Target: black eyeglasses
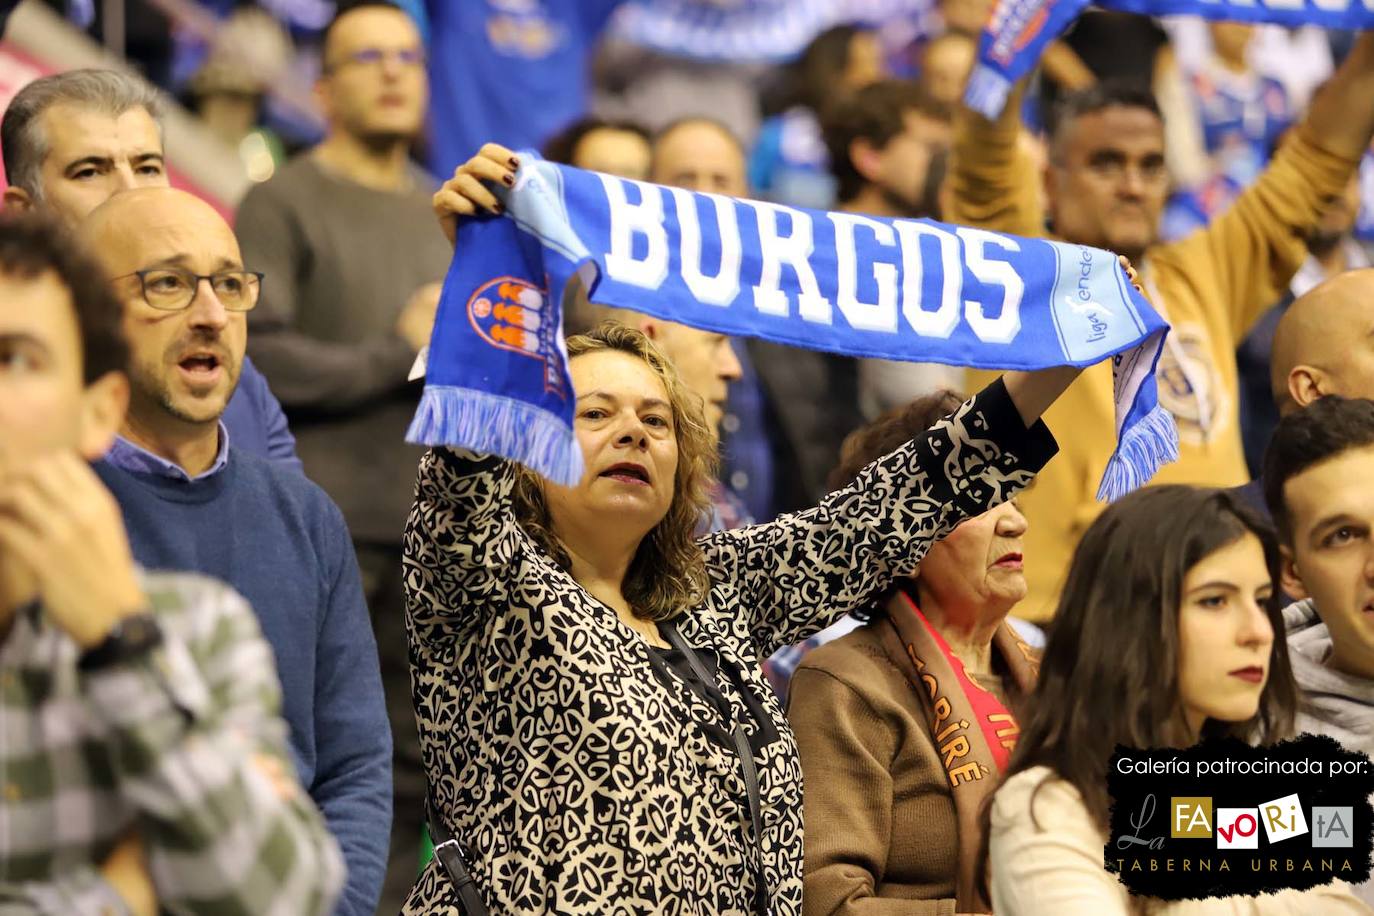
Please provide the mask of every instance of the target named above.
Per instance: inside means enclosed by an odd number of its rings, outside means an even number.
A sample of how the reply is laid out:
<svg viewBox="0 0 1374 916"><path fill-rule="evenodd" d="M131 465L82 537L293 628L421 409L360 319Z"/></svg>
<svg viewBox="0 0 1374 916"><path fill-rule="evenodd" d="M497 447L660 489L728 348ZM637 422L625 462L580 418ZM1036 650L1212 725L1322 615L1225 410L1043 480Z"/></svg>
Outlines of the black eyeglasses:
<svg viewBox="0 0 1374 916"><path fill-rule="evenodd" d="M207 281L215 295L226 310L246 312L254 308L258 301L263 273L254 271L227 270L208 275L200 275L188 270L176 268L156 268L132 272L112 279L117 280L135 276L140 280L144 300L153 308L166 311L178 311L187 308L194 299L201 280Z"/></svg>

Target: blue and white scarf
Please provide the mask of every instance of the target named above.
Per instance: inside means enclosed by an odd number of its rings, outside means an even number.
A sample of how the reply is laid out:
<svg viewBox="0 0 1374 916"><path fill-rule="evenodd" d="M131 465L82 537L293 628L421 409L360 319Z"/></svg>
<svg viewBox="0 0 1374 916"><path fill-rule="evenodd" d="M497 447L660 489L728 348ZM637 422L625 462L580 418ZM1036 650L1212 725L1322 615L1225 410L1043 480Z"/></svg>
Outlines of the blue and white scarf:
<svg viewBox="0 0 1374 916"><path fill-rule="evenodd" d="M512 191L498 188L507 216L462 220L429 351L425 392L407 438L423 444L459 446L516 460L554 481L569 486L580 479L584 462L572 428L574 400L561 328L562 296L575 274L583 279L593 301L708 330L849 355L977 367L1031 370L1069 364L1087 366L1114 354L1117 444L1098 495L1112 500L1149 479L1160 465L1178 457L1173 418L1158 404L1154 372L1168 326L1130 282L1115 256L1103 250L921 220L899 220L799 209L631 181L542 161L526 152Z"/></svg>
<svg viewBox="0 0 1374 916"><path fill-rule="evenodd" d="M1000 113L1012 85L1035 66L1047 45L1062 33L1091 2L1105 9L1154 16L1193 14L1209 19L1275 23L1291 27L1314 25L1329 29L1368 29L1374 26L1374 7L1365 0L1241 0L998 0L980 41L978 59L966 88L965 100L969 107L992 119Z"/></svg>

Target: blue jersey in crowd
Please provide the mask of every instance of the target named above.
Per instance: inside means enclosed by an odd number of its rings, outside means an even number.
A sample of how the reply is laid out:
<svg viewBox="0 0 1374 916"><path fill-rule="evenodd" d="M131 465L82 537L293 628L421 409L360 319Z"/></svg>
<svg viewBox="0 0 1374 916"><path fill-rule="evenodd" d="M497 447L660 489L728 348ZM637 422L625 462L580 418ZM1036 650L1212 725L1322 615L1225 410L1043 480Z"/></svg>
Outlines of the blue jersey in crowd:
<svg viewBox="0 0 1374 916"><path fill-rule="evenodd" d="M1199 111L1204 144L1207 151L1225 174L1243 185L1253 182L1268 161L1270 152L1292 121L1293 114L1284 86L1274 79L1253 74L1234 74L1217 66L1192 74L1190 79Z"/></svg>
<svg viewBox="0 0 1374 916"><path fill-rule="evenodd" d="M586 111L590 89L589 53L619 0L427 0L431 90L431 171L445 178L478 150L482 143L493 141L514 149L538 146Z"/></svg>

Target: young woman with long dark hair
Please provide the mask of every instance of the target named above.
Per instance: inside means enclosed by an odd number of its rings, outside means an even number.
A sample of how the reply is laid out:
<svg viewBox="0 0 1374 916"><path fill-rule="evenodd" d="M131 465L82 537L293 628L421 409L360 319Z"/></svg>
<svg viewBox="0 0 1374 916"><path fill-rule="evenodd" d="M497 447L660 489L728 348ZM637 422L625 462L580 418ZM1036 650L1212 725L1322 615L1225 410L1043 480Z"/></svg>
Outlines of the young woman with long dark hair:
<svg viewBox="0 0 1374 916"><path fill-rule="evenodd" d="M1225 491L1162 485L1132 493L1105 511L1085 534L1074 557L1042 661L1038 684L1021 719L1022 733L990 812L988 869L993 910L1000 916L1107 916L1137 912L1205 914L1352 913L1369 911L1340 882L1306 891L1166 903L1134 899L1102 863L1108 825L1107 770L1114 748L1186 747L1208 737L1234 736L1253 743L1268 743L1291 735L1297 697L1275 593L1280 560L1275 537L1267 523Z"/></svg>

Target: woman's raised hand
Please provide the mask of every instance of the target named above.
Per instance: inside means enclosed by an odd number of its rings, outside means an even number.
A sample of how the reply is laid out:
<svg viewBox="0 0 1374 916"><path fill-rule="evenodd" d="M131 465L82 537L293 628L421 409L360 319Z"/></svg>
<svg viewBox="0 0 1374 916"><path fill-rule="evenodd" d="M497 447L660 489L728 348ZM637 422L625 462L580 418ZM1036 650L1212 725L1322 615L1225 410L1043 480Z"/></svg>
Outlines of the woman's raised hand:
<svg viewBox="0 0 1374 916"><path fill-rule="evenodd" d="M500 183L513 188L515 180L515 171L519 166L518 157L508 149L493 142L482 146L477 154L455 170L454 175L432 197L432 206L443 230L451 244L455 241L458 218L476 215L484 211L494 214L500 214L503 208L496 197L482 182Z"/></svg>
<svg viewBox="0 0 1374 916"><path fill-rule="evenodd" d="M1148 299L1148 297L1141 283L1138 273L1128 258L1122 255L1118 255L1118 261L1121 266L1126 272L1131 285L1139 292Z"/></svg>

